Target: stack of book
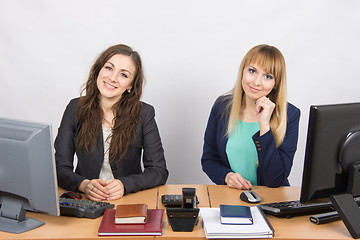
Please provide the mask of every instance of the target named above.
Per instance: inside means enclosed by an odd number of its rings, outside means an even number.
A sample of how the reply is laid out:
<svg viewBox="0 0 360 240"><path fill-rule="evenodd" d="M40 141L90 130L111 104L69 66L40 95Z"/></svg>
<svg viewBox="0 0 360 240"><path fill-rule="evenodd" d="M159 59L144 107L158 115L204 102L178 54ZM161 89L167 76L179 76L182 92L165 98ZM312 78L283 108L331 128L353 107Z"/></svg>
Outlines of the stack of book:
<svg viewBox="0 0 360 240"><path fill-rule="evenodd" d="M105 212L98 230L98 236L116 236L143 235L162 235L162 221L164 210L162 209L148 209L146 204L126 204L122 205L117 205L116 209L107 209Z"/></svg>
<svg viewBox="0 0 360 240"><path fill-rule="evenodd" d="M220 208L200 208L200 212L203 220L204 230L207 239L216 238L272 238L274 235L274 231L270 223L265 215L259 207L255 206L251 207L234 205L220 205Z"/></svg>

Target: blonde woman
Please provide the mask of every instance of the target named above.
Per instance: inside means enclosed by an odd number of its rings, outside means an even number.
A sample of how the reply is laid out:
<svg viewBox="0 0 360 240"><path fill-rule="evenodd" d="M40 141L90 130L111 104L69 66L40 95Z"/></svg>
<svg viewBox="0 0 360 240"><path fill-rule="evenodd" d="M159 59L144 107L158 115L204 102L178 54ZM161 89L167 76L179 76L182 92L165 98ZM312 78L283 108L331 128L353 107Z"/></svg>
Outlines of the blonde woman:
<svg viewBox="0 0 360 240"><path fill-rule="evenodd" d="M205 133L203 151L201 162L203 170L214 183L240 189L249 189L255 185L264 185L270 187L289 186L288 179L297 147L300 110L293 105L287 102L285 60L280 51L275 47L267 45L259 45L252 48L245 56L240 65L237 81L234 88L228 93L219 97L214 104L212 108Z"/></svg>

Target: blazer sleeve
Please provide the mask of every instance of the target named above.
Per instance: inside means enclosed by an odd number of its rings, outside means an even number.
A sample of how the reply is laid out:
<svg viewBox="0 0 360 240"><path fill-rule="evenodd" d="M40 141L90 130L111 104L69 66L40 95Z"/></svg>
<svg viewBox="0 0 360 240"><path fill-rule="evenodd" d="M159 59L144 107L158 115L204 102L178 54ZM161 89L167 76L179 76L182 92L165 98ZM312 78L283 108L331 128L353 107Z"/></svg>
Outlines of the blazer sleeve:
<svg viewBox="0 0 360 240"><path fill-rule="evenodd" d="M124 186L125 190L125 194L142 190L165 184L168 177L168 172L164 155L164 151L163 149L159 132L155 119L155 112L154 108L150 105L143 103L143 111L141 116L142 126L143 154L143 161L144 171L140 173L128 175L128 176L119 178L122 182Z"/></svg>
<svg viewBox="0 0 360 240"><path fill-rule="evenodd" d="M256 146L257 150L259 163L258 172L260 175L260 181L259 185L264 185L270 187L278 187L284 185L289 185L287 179L290 173L293 162L293 159L297 148L300 110L288 102L287 119L287 127L285 136L282 144L277 149L276 147L274 137L272 131L270 130L262 136L259 136L259 131L253 136L253 140Z"/></svg>
<svg viewBox="0 0 360 240"><path fill-rule="evenodd" d="M204 138L203 153L201 159L201 164L203 170L214 183L220 185L225 185L225 180L226 174L232 171L228 162L226 154L224 149L227 141L226 134L227 119L222 114L226 105L226 100L225 102L222 96L215 101L210 114L205 132Z"/></svg>
<svg viewBox="0 0 360 240"><path fill-rule="evenodd" d="M73 165L75 149L75 137L77 129L76 111L78 99L73 99L67 106L65 110L59 127L57 136L54 143L56 164L57 177L59 186L67 190L77 191L78 185L86 178L78 174L73 171Z"/></svg>

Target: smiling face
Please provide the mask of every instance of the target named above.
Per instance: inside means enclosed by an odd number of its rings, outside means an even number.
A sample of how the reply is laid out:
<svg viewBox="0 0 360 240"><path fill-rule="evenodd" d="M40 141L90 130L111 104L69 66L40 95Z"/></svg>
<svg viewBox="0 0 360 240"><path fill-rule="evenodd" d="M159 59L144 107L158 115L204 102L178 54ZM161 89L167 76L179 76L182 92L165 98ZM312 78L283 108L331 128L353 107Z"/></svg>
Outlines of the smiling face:
<svg viewBox="0 0 360 240"><path fill-rule="evenodd" d="M266 72L260 67L257 64L253 63L245 67L243 71L242 86L243 89L245 94L245 98L248 99L256 100L264 96L267 96L273 89L275 85L275 80L274 76L270 73Z"/></svg>
<svg viewBox="0 0 360 240"><path fill-rule="evenodd" d="M132 59L128 56L120 54L116 54L109 59L104 65L101 69L98 75L97 80L97 87L100 93L100 101L106 100L110 100L116 103L121 97L124 92L132 88L132 84L136 73L136 69Z"/></svg>

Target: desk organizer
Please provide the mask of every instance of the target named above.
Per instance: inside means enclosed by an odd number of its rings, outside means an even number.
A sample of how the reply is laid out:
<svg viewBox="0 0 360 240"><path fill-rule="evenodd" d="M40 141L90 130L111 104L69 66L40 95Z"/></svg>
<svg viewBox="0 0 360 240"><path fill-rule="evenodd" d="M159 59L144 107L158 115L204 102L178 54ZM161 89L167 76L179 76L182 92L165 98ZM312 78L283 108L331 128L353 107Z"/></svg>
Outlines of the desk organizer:
<svg viewBox="0 0 360 240"><path fill-rule="evenodd" d="M194 227L197 223L199 218L199 208L166 208L168 219L173 231L176 232L189 232L193 231Z"/></svg>

